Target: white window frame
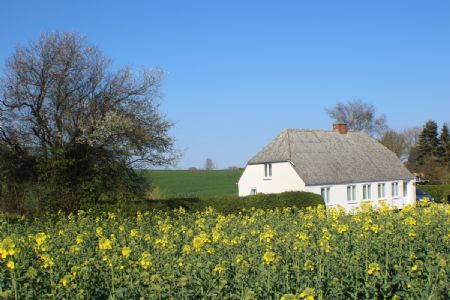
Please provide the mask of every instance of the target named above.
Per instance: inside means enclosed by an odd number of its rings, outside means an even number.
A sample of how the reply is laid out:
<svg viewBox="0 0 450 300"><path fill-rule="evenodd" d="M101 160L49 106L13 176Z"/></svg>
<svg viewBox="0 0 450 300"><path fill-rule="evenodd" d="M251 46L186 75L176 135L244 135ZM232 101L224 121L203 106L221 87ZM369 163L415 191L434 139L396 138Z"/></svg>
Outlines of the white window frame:
<svg viewBox="0 0 450 300"><path fill-rule="evenodd" d="M405 181L403 181L403 197L407 197L408 195L408 183Z"/></svg>
<svg viewBox="0 0 450 300"><path fill-rule="evenodd" d="M331 187L322 187L321 190L321 195L325 202L325 204L329 204L331 201L330 195L330 191Z"/></svg>
<svg viewBox="0 0 450 300"><path fill-rule="evenodd" d="M257 188L251 188L250 195L256 195L257 193Z"/></svg>
<svg viewBox="0 0 450 300"><path fill-rule="evenodd" d="M356 202L356 185L348 185L347 188L347 202Z"/></svg>
<svg viewBox="0 0 450 300"><path fill-rule="evenodd" d="M398 198L399 196L399 182L392 182L391 185L391 194L393 198Z"/></svg>
<svg viewBox="0 0 450 300"><path fill-rule="evenodd" d="M385 199L386 197L386 184L384 183L378 183L377 188L378 186L377 191L378 199ZM381 186L381 190L380 188Z"/></svg>
<svg viewBox="0 0 450 300"><path fill-rule="evenodd" d="M264 166L264 177L268 178L272 177L272 163L265 163Z"/></svg>
<svg viewBox="0 0 450 300"><path fill-rule="evenodd" d="M371 198L371 184L363 184L363 200L367 201L371 200L372 196Z"/></svg>

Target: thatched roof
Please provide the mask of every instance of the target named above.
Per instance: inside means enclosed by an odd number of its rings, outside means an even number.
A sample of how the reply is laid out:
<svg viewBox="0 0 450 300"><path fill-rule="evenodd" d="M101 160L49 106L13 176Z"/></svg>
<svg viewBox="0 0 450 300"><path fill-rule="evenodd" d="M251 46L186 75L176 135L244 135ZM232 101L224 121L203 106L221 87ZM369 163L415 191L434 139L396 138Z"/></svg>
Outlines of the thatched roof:
<svg viewBox="0 0 450 300"><path fill-rule="evenodd" d="M257 164L273 162L282 162L289 161L293 164L294 168L306 185L317 185L347 183L398 180L409 180L415 178L401 162L394 153L363 132L350 132L343 134L332 131L286 129L268 145L251 159L247 164Z"/></svg>

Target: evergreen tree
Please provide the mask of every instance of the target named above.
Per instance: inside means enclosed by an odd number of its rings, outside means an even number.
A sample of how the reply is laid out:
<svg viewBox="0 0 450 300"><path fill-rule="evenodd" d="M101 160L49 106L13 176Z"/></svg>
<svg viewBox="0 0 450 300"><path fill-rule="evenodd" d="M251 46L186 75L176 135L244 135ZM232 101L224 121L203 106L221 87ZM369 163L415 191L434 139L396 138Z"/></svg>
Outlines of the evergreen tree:
<svg viewBox="0 0 450 300"><path fill-rule="evenodd" d="M439 146L438 150L439 156L441 161L447 164L450 163L450 138L449 131L447 125L448 124L444 124L441 131L439 139Z"/></svg>
<svg viewBox="0 0 450 300"><path fill-rule="evenodd" d="M423 130L419 138L418 145L418 160L419 164L423 164L429 159L433 160L437 158L439 149L438 129L437 122L430 120L425 123Z"/></svg>

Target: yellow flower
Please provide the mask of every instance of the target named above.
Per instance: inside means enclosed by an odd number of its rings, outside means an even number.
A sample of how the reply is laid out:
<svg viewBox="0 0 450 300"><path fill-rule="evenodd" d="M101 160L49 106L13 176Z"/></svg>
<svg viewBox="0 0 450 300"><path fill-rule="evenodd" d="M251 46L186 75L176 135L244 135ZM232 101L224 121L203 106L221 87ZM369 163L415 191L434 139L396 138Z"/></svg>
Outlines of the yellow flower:
<svg viewBox="0 0 450 300"><path fill-rule="evenodd" d="M260 236L260 242L263 242L270 243L274 237L275 233L274 232L270 227L271 226L265 225L264 227L264 231Z"/></svg>
<svg viewBox="0 0 450 300"><path fill-rule="evenodd" d="M16 252L14 248L10 248L9 250L8 248L8 255L10 256L14 256L14 255Z"/></svg>
<svg viewBox="0 0 450 300"><path fill-rule="evenodd" d="M348 231L349 227L347 224L342 224L338 225L338 233L341 234L342 234Z"/></svg>
<svg viewBox="0 0 450 300"><path fill-rule="evenodd" d="M5 259L8 255L8 250L4 249L0 246L0 259Z"/></svg>
<svg viewBox="0 0 450 300"><path fill-rule="evenodd" d="M380 228L378 224L373 224L371 227L372 232L374 233L378 233Z"/></svg>
<svg viewBox="0 0 450 300"><path fill-rule="evenodd" d="M60 282L65 288L67 286L68 280L66 276L64 277L60 280Z"/></svg>
<svg viewBox="0 0 450 300"><path fill-rule="evenodd" d="M130 232L130 236L132 237L136 237L140 234L139 233L137 229L131 229Z"/></svg>
<svg viewBox="0 0 450 300"><path fill-rule="evenodd" d="M130 247L123 247L122 250L122 256L126 258L128 258L130 255L132 251Z"/></svg>
<svg viewBox="0 0 450 300"><path fill-rule="evenodd" d="M308 235L309 234L307 234L303 232L299 232L301 233L297 234L297 238L301 241L308 241L310 239Z"/></svg>
<svg viewBox="0 0 450 300"><path fill-rule="evenodd" d="M312 261L310 260L306 260L304 264L304 269L309 271L313 271L314 269L314 265Z"/></svg>
<svg viewBox="0 0 450 300"><path fill-rule="evenodd" d="M74 245L70 247L69 250L71 253L76 253L80 251L80 247L76 245Z"/></svg>
<svg viewBox="0 0 450 300"><path fill-rule="evenodd" d="M315 290L312 288L306 288L300 293L299 297L302 299L310 300L314 300L315 294Z"/></svg>
<svg viewBox="0 0 450 300"><path fill-rule="evenodd" d="M140 264L143 269L147 269L152 266L151 256L149 252L144 252L141 254L141 258L139 262Z"/></svg>
<svg viewBox="0 0 450 300"><path fill-rule="evenodd" d="M83 236L82 234L78 234L76 238L76 244L78 245L82 244L84 240L83 241Z"/></svg>
<svg viewBox="0 0 450 300"><path fill-rule="evenodd" d="M416 221L415 219L411 217L407 217L403 222L403 224L411 226L415 226L417 222Z"/></svg>
<svg viewBox="0 0 450 300"><path fill-rule="evenodd" d="M41 233L37 233L34 238L38 247L42 246L43 243L49 238L51 237L43 232L39 232Z"/></svg>
<svg viewBox="0 0 450 300"><path fill-rule="evenodd" d="M8 261L6 265L8 269L13 270L15 268L15 264L14 261L10 260L11 261Z"/></svg>
<svg viewBox="0 0 450 300"><path fill-rule="evenodd" d="M235 261L238 265L244 258L243 255L239 254L238 254L235 259Z"/></svg>
<svg viewBox="0 0 450 300"><path fill-rule="evenodd" d="M204 245L211 242L208 236L205 232L201 232L198 236L194 237L193 242L193 246L194 250L198 252L199 251L204 247Z"/></svg>
<svg viewBox="0 0 450 300"><path fill-rule="evenodd" d="M192 250L190 246L186 244L186 245L183 246L182 250L183 254L189 254Z"/></svg>
<svg viewBox="0 0 450 300"><path fill-rule="evenodd" d="M263 260L264 264L268 265L274 262L276 257L275 253L272 251L269 250L265 252L263 256Z"/></svg>
<svg viewBox="0 0 450 300"><path fill-rule="evenodd" d="M411 267L411 271L414 272L416 272L418 268L418 267L419 266L415 265Z"/></svg>
<svg viewBox="0 0 450 300"><path fill-rule="evenodd" d="M370 263L369 266L367 273L370 275L374 275L378 273L380 271L380 267L379 264L375 263Z"/></svg>
<svg viewBox="0 0 450 300"><path fill-rule="evenodd" d="M155 245L158 246L163 247L163 248L167 247L169 243L167 239L162 238L160 239L156 239L155 241Z"/></svg>
<svg viewBox="0 0 450 300"><path fill-rule="evenodd" d="M283 295L280 299L281 300L297 300L297 297L295 295L291 294L287 294Z"/></svg>
<svg viewBox="0 0 450 300"><path fill-rule="evenodd" d="M103 231L102 227L97 227L96 230L96 234L99 238L100 237L103 235Z"/></svg>
<svg viewBox="0 0 450 300"><path fill-rule="evenodd" d="M42 261L43 259L43 267L46 268L52 268L50 267L54 266L54 261L52 257L51 257L47 254L42 254L40 257Z"/></svg>
<svg viewBox="0 0 450 300"><path fill-rule="evenodd" d="M111 250L112 248L112 244L111 240L105 238L101 238L99 242L99 249L102 250Z"/></svg>
<svg viewBox="0 0 450 300"><path fill-rule="evenodd" d="M221 265L216 265L213 271L220 274L221 273L225 270L224 269Z"/></svg>

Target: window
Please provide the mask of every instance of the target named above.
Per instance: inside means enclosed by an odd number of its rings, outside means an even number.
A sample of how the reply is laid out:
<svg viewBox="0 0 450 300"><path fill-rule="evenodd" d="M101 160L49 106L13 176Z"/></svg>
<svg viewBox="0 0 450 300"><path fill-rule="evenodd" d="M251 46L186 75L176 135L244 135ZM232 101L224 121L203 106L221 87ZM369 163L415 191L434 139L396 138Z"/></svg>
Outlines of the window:
<svg viewBox="0 0 450 300"><path fill-rule="evenodd" d="M251 188L250 196L251 195L256 195L257 193L257 189L255 188Z"/></svg>
<svg viewBox="0 0 450 300"><path fill-rule="evenodd" d="M328 204L330 203L330 187L323 187L325 188L321 188L321 195L327 205Z"/></svg>
<svg viewBox="0 0 450 300"><path fill-rule="evenodd" d="M265 171L264 170L265 177L272 177L272 165L271 163L267 163L265 164L264 165L264 169Z"/></svg>
<svg viewBox="0 0 450 300"><path fill-rule="evenodd" d="M370 200L371 198L371 185L369 184L364 184L363 187L363 200Z"/></svg>
<svg viewBox="0 0 450 300"><path fill-rule="evenodd" d="M356 186L354 185L349 185L351 186L347 186L347 200L350 202L356 201Z"/></svg>
<svg viewBox="0 0 450 300"><path fill-rule="evenodd" d="M386 196L386 194L385 183L379 183L378 186L378 196L379 200L381 198L385 198Z"/></svg>
<svg viewBox="0 0 450 300"><path fill-rule="evenodd" d="M407 182L403 182L403 196L406 197L407 197Z"/></svg>
<svg viewBox="0 0 450 300"><path fill-rule="evenodd" d="M399 183L397 182L392 182L392 197L398 197L399 195Z"/></svg>

